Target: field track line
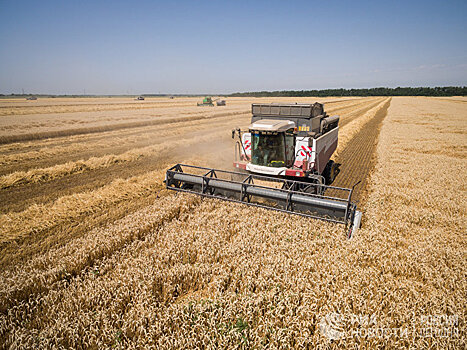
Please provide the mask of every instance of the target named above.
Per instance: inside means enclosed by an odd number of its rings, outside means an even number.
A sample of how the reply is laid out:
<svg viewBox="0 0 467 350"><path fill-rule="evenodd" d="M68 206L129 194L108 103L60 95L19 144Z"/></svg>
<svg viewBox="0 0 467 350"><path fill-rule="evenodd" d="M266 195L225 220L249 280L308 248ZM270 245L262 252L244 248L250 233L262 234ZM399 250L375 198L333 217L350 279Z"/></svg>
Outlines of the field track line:
<svg viewBox="0 0 467 350"><path fill-rule="evenodd" d="M134 129L149 126L157 126L166 124L170 124L187 121L207 120L230 117L238 115L251 113L249 109L243 111L229 112L227 111L222 113L214 114L210 116L206 116L202 111L197 111L194 113L185 114L185 117L172 116L168 118L155 120L121 123L101 126L77 128L30 133L0 136L0 145L8 145L13 143L33 141L39 141L47 139L51 139L65 137L103 133L128 129ZM346 102L355 102L354 104L334 107L330 110L339 110L362 104L366 102L359 99L350 99L348 100L340 100L327 102L328 104Z"/></svg>
<svg viewBox="0 0 467 350"><path fill-rule="evenodd" d="M33 114L50 114L73 113L102 112L106 112L120 110L141 110L159 108L176 108L193 106L193 102L185 102L177 104L160 102L161 103L137 104L126 103L112 104L101 104L97 103L85 104L74 104L68 105L64 104L58 105L44 105L0 106L0 117L5 117L26 115ZM13 112L5 113L4 110L13 110ZM58 109L57 110L50 112L51 107ZM69 110L69 108L74 108L74 110ZM34 112L30 113L32 109Z"/></svg>
<svg viewBox="0 0 467 350"><path fill-rule="evenodd" d="M162 120L158 119L146 121L124 123L111 125L81 128L59 130L26 134L21 134L4 136L0 136L0 145L12 143L46 139L64 137L87 134L107 132L111 131L134 128L157 125L170 124L185 121L183 120L190 121L228 117L244 114L247 113L244 111L238 111L240 112L218 113L220 114L208 115L203 114L193 117L176 117Z"/></svg>
<svg viewBox="0 0 467 350"><path fill-rule="evenodd" d="M367 182L370 175L375 166L376 160L375 155L380 131L383 121L387 114L391 99L389 99L376 113L374 117L367 122L354 136L348 143L346 147L340 152L335 161L341 164L340 171L335 180L332 184L333 186L350 188L356 183L361 180L362 181L356 188L352 198L364 203L365 198Z"/></svg>
<svg viewBox="0 0 467 350"><path fill-rule="evenodd" d="M342 121L339 121L339 128L341 128L348 124L359 117L378 105L385 100L377 100L363 106L362 108L353 110L350 114L350 115L345 117Z"/></svg>
<svg viewBox="0 0 467 350"><path fill-rule="evenodd" d="M467 103L467 100L452 99L442 98L435 98L436 100L445 102L446 101L450 102L463 103Z"/></svg>
<svg viewBox="0 0 467 350"><path fill-rule="evenodd" d="M177 103L162 101L164 102L151 102L146 104L130 103L117 103L101 104L97 101L92 103L76 104L34 105L8 105L0 106L0 117L5 117L21 115L36 114L50 114L73 113L99 112L125 110L140 110L160 108L172 108L189 107L194 106L195 101L181 101ZM362 98L330 100L323 103L331 104L362 99L363 97ZM17 110L11 113L4 113L4 110ZM50 108L57 108L57 111L50 111ZM75 108L75 110L62 110L67 108ZM234 101L233 105L238 105L237 101ZM30 110L34 110L33 114Z"/></svg>

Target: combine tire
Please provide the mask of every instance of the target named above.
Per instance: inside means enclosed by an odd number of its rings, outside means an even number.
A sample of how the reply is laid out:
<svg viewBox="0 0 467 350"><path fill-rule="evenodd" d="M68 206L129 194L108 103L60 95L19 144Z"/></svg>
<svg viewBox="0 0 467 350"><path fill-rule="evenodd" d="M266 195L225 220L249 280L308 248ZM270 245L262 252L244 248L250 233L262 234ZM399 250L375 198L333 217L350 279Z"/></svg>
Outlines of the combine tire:
<svg viewBox="0 0 467 350"><path fill-rule="evenodd" d="M330 160L327 164L323 173L326 183L326 185L330 185L334 181L336 177L339 172L339 166L340 164L333 162L335 161Z"/></svg>

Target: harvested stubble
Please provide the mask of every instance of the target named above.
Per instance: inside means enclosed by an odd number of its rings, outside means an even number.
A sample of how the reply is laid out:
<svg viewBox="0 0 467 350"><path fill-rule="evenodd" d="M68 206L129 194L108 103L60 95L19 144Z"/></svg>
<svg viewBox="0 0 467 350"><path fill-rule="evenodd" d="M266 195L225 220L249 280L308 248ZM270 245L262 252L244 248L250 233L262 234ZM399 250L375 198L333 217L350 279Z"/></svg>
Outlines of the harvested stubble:
<svg viewBox="0 0 467 350"><path fill-rule="evenodd" d="M106 132L114 130L120 130L151 126L182 121L178 116L183 115L185 120L187 118L203 120L217 114L228 114L232 115L246 113L250 110L250 101L234 99L229 100L229 105L221 109L197 108L195 99L191 99L192 103L182 107L178 103L158 104L149 109L135 110L130 113L125 110L116 109L111 111L89 112L78 111L54 113L54 106L47 114L35 113L32 109L28 115L18 115L13 119L9 117L0 117L0 144L57 137ZM338 106L342 99L334 101ZM96 106L99 106L99 99L96 99ZM344 100L350 104L353 100ZM2 103L0 100L0 109Z"/></svg>
<svg viewBox="0 0 467 350"><path fill-rule="evenodd" d="M370 105L371 109L365 109L365 113L359 114L361 110L352 113L353 118L343 118L343 125L339 131L339 138L338 147L336 151L333 156L334 158L338 158L340 152L346 147L348 143L358 132L363 126L367 123L383 108L388 105L390 98L386 99L380 100L374 104ZM357 113L356 117L354 115Z"/></svg>
<svg viewBox="0 0 467 350"><path fill-rule="evenodd" d="M343 143L344 147L339 146L334 159L340 166L340 170L336 179L333 183L333 186L348 188L355 187L352 196L352 201L358 201L359 207L364 204L365 198L366 184L375 165L375 152L382 123L387 113L388 108L390 104L390 99L378 106L371 117L366 114L360 118L353 121L349 127L355 127L349 132L343 132L345 138ZM353 135L352 139L347 138L349 134Z"/></svg>
<svg viewBox="0 0 467 350"><path fill-rule="evenodd" d="M134 144L136 140L133 134L128 141L119 137L118 142L121 144L129 141L131 149L121 154L112 154L99 157L92 157L86 160L82 159L57 165L43 169L39 168L34 168L27 171L16 171L0 177L0 189L24 184L48 181L75 173L101 168L117 163L132 161L164 149L179 147L188 147L190 143L202 142L208 138L213 138L217 137L211 133L215 131L220 135L225 132L233 125L231 120L222 122L224 117L220 120L216 120L214 125L210 118L207 123L198 121L185 122L182 129L180 124L173 129L158 131L157 139L151 142L161 142L161 145L137 148ZM101 140L88 144L79 143L63 146L50 146L35 150L7 155L0 157L0 164L19 163L18 166L27 167L27 161L37 159L55 159L58 154L71 154L80 150L104 148L115 147L118 134L109 136L106 143ZM374 111L373 104L367 107L368 101L362 104L360 100L357 104L352 104L350 110L343 111L343 121L348 122L361 119L359 112L369 109L364 115L371 115ZM189 141L185 139L193 132L202 130L207 129L204 136L198 136ZM236 116L237 121L247 124L248 119L246 114ZM329 113L348 107L330 108ZM344 135L349 132L343 129L340 135ZM232 115L226 115L231 119Z"/></svg>
<svg viewBox="0 0 467 350"><path fill-rule="evenodd" d="M117 120L110 119L102 123L98 123L93 120L89 121L87 127L78 127L74 125L70 128L64 128L64 123L60 122L41 123L37 124L35 132L31 133L31 129L26 126L22 126L1 128L0 131L3 130L5 135L0 135L0 144L6 144L16 142L21 142L33 140L40 140L48 138L53 138L87 134L107 132L121 130L155 126L165 123L167 124L180 122L184 119L177 118L160 118L162 115L150 115L145 117L143 121L134 121L122 123ZM193 120L201 120L211 118L204 113L194 113L198 115L190 119ZM247 110L243 110L235 113L230 112L226 115L244 114ZM25 132L17 132L23 130L24 128ZM79 124L86 124L85 121ZM16 133L11 132L16 130ZM189 115L190 113L184 113ZM9 130L13 128L14 130Z"/></svg>
<svg viewBox="0 0 467 350"><path fill-rule="evenodd" d="M0 190L15 186L23 185L31 183L45 182L77 173L108 167L115 164L129 162L137 160L141 158L156 154L161 154L169 152L177 152L177 150L182 148L187 149L191 146L198 144L207 142L225 135L225 130L218 130L217 128L206 132L201 136L189 139L178 137L167 139L168 142L140 148L136 148L121 154L112 154L99 157L92 157L88 159L65 163L42 169L38 168L27 171L19 171L6 175L0 177ZM215 125L219 127L225 126L225 124ZM167 134L159 136L168 138ZM190 131L197 130L195 128Z"/></svg>
<svg viewBox="0 0 467 350"><path fill-rule="evenodd" d="M235 112L209 113L205 112L179 114L175 117L162 119L158 118L156 125L152 127L123 129L101 133L96 136L89 134L81 136L76 136L64 137L57 139L50 139L10 144L0 146L0 164L7 164L24 160L28 160L28 155L33 159L54 156L67 153L70 155L77 151L83 150L83 147L94 150L100 147L109 147L114 143L116 138L121 143L126 143L133 144L138 141L142 141L154 138L154 133L166 132L169 130L180 132L182 129L191 128L199 129L208 124L208 127L217 127L212 125L213 122L217 123L221 119L237 120L242 119L242 112ZM344 109L344 113L350 108L353 113L358 113L360 104L366 106L371 99L365 101L349 102L341 102L334 104L328 109L331 113ZM250 114L244 111L245 115Z"/></svg>
<svg viewBox="0 0 467 350"><path fill-rule="evenodd" d="M34 205L21 212L13 212L0 216L0 224L5 232L1 238L0 244L49 229L64 221L72 222L85 214L89 214L111 204L116 204L123 200L131 200L137 198L150 191L154 191L161 188L161 184L163 179L163 175L161 171L156 171L138 177L125 180L117 179L107 186L88 192L79 193L63 197L50 204Z"/></svg>
<svg viewBox="0 0 467 350"><path fill-rule="evenodd" d="M466 157L466 111L462 104L425 99L393 98L381 131L377 152L377 165L370 182L364 224L358 235L349 241L345 237L342 227L265 210L184 195L165 195L150 206L106 227L98 228L62 246L57 246L24 262L24 268L11 266L0 273L2 304L8 305L0 315L0 345L16 347L120 347L124 348L261 347L325 347L338 348L465 347L466 263L465 177ZM321 333L320 320L330 312L365 316L374 315L377 328L422 327L417 320L426 315L459 315L458 338L410 336L366 337L352 336L331 342ZM342 328L350 334L359 330L358 324L346 322ZM357 116L355 127L362 128L371 117ZM442 168L423 165L444 163ZM444 147L433 148L434 142Z"/></svg>
<svg viewBox="0 0 467 350"><path fill-rule="evenodd" d="M2 99L0 102L0 116L43 114L56 114L86 112L87 113L98 111L132 111L142 109L158 109L167 108L194 107L200 98L196 97L194 98L180 98L175 100L163 98L150 98L143 102L139 101L128 101L128 99L123 99L111 98L107 99L101 98L90 98L85 101L76 99L69 100L63 99L58 100L54 99L42 99L32 104L17 100L8 100ZM357 97L348 97L346 98L321 98L321 100L331 104L352 101L362 99ZM247 105L251 103L251 99L239 98L229 98L229 106L233 103L237 105L242 104ZM296 102L297 98L263 98L262 101L273 102L281 101ZM300 100L309 100L309 98L298 98Z"/></svg>
<svg viewBox="0 0 467 350"><path fill-rule="evenodd" d="M182 122L158 125L150 128L146 127L142 129L121 130L99 134L99 137L93 137L93 134L82 136L74 136L56 139L49 139L41 141L10 144L2 146L0 146L0 165L17 164L37 160L55 159L57 156L66 157L73 157L75 153L91 152L95 153L101 150L113 150L122 148L122 145L132 149L138 147L138 145L146 145L153 142L167 142L172 140L174 136L185 137L186 130L195 131L206 129L206 125L212 125L214 122L216 126L223 120L231 120L234 115L236 120L240 120L250 115L246 114L235 114L217 115L211 118L203 120L187 118ZM165 140L168 136L171 139Z"/></svg>

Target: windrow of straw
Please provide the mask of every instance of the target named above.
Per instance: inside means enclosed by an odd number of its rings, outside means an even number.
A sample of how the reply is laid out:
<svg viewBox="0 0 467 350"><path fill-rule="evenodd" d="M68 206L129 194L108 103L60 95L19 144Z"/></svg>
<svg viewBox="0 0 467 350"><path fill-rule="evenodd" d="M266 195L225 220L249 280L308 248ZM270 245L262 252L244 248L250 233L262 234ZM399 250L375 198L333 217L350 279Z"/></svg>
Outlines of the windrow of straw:
<svg viewBox="0 0 467 350"><path fill-rule="evenodd" d="M183 121L184 117L166 118L165 120L159 115L152 115L141 121L121 122L118 120L112 121L112 120L101 123L92 120L82 123L89 124L97 124L84 127L67 126L70 128L64 128L61 121L56 123L60 125L55 125L39 123L36 132L31 132L29 125L9 126L9 129L21 129L27 128L28 132L26 133L21 132L14 135L11 130L5 135L0 135L0 144L5 144L35 140L40 140L50 138L64 137L78 135L98 133L120 130L154 126L156 125L176 123ZM197 116L190 117L191 120L201 120L211 118L210 114L196 112ZM226 116L245 114L247 110L243 109L241 111L235 112L229 112L224 115ZM44 128L47 130L42 130Z"/></svg>
<svg viewBox="0 0 467 350"><path fill-rule="evenodd" d="M115 205L123 200L132 200L145 194L161 188L164 174L164 171L155 171L146 174L125 180L117 179L108 185L92 191L77 193L67 196L62 197L51 203L38 205L36 204L21 212L12 212L0 216L0 225L4 233L1 237L0 244L32 234L40 234L41 231L49 229L64 221L73 222L84 215L92 213L113 204Z"/></svg>
<svg viewBox="0 0 467 350"><path fill-rule="evenodd" d="M33 183L46 182L77 173L99 169L108 167L115 164L134 161L151 155L177 151L177 154L182 149L189 153L189 147L201 143L211 141L226 133L225 130L212 129L200 135L195 134L194 137L186 138L176 137L163 143L145 147L130 150L121 154L112 154L99 157L92 157L86 160L80 160L57 165L47 168L37 168L26 171L19 171L9 174L0 177L0 190L22 185Z"/></svg>
<svg viewBox="0 0 467 350"><path fill-rule="evenodd" d="M132 130L129 132L125 129L112 132L107 132L97 137L86 135L66 137L60 140L49 139L41 141L4 145L0 149L3 154L0 155L0 165L18 164L23 165L30 161L39 160L52 159L57 156L71 156L75 153L80 152L97 152L95 150L119 148L125 146L129 148L134 148L145 144L167 142L166 137L181 136L188 132L198 131L220 124L226 120L231 121L232 115L223 115L214 117L204 120L192 120L188 118L184 121L166 125L162 123L152 127L146 127L140 130ZM241 120L245 117L249 117L249 113L244 115L235 115L236 119Z"/></svg>
<svg viewBox="0 0 467 350"><path fill-rule="evenodd" d="M93 134L89 134L70 136L54 139L45 139L33 141L25 141L18 143L0 145L0 164L6 164L18 161L14 156L22 156L27 157L28 152L33 152L30 150L36 148L36 153L31 153L35 160L38 152L42 152L43 156L47 156L56 146L60 153L67 150L65 145L71 147L78 143L86 142L90 148L97 147L103 136L108 137L110 142L117 137L122 142L135 142L138 140L132 140L138 130L136 135L144 138L152 135L156 131L165 131L169 129L175 129L183 127L199 127L203 124L212 122L213 120L224 119L241 118L241 114L237 114L237 108L220 113L211 111L209 113L204 110L196 112L179 112L171 116L157 117L158 122L153 126L146 126L142 128L119 129L114 131L106 131L103 135L96 136ZM373 99L365 99L361 100L340 100L325 109L330 113L341 110L345 112L350 109L354 111L358 111L360 105L365 105ZM11 159L5 155L11 153ZM204 116L209 116L208 118L199 119ZM74 149L70 148L70 152L74 152ZM75 144L69 145L72 140ZM245 109L249 108L246 105Z"/></svg>

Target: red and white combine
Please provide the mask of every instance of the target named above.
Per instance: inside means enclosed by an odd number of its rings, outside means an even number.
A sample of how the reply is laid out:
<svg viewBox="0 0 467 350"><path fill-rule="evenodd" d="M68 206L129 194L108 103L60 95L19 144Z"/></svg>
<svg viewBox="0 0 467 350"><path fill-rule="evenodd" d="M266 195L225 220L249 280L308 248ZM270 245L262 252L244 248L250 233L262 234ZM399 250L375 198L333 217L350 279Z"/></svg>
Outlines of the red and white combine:
<svg viewBox="0 0 467 350"><path fill-rule="evenodd" d="M232 136L238 136L236 147L234 166L238 169L246 170L252 173L273 176L277 176L328 185L332 183L338 171L337 164L330 159L337 147L339 116L329 116L324 112L322 103L313 104L294 104L288 105L280 104L252 104L252 122L247 131L243 131L239 129L234 130Z"/></svg>
<svg viewBox="0 0 467 350"><path fill-rule="evenodd" d="M236 139L234 167L237 171L228 171L178 164L168 170L166 176L167 189L196 193L203 196L219 198L338 223L343 223L349 228L348 237L353 236L360 225L361 213L351 200L353 189L330 186L339 172L338 165L330 159L337 147L339 116L327 116L323 104L253 104L251 124L247 130L236 129L232 131L232 138Z"/></svg>

